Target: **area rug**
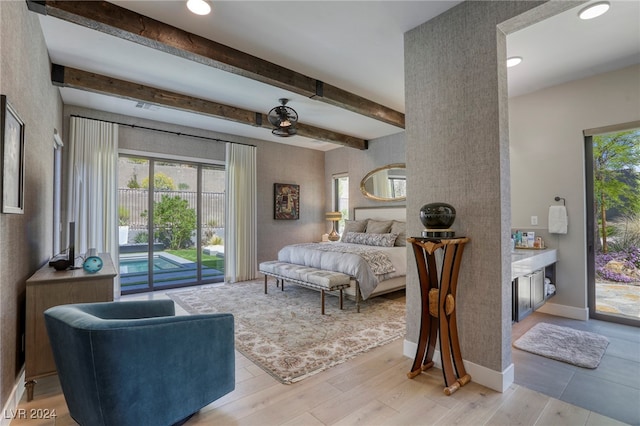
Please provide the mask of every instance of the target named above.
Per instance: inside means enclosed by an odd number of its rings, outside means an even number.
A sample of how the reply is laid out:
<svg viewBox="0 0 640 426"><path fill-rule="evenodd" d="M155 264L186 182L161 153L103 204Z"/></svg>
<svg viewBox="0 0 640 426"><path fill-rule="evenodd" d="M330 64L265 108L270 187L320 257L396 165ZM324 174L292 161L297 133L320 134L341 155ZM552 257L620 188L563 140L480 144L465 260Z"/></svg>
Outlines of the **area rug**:
<svg viewBox="0 0 640 426"><path fill-rule="evenodd" d="M546 323L538 323L513 343L515 347L532 353L578 366L593 369L597 367L609 343L608 339L604 336L591 332L582 331Z"/></svg>
<svg viewBox="0 0 640 426"><path fill-rule="evenodd" d="M168 293L169 297L191 314L225 312L234 314L236 349L281 382L287 384L296 382L341 363L359 354L405 336L405 302L379 297L362 302L360 314L355 311L355 302L345 299L344 310L340 310L337 297L327 295L325 302L325 316L320 313L320 292L289 284L282 291L270 280L268 294L264 294L264 282L260 280Z"/></svg>

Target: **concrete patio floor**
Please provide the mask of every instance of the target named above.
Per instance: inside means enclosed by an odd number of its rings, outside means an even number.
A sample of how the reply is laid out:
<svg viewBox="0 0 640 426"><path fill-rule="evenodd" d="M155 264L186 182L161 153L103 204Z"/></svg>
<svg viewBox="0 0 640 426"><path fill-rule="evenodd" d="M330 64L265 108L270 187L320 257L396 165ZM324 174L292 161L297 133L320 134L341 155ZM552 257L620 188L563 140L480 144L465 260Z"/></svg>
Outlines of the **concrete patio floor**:
<svg viewBox="0 0 640 426"><path fill-rule="evenodd" d="M598 282L596 285L596 308L597 312L608 313L628 316L633 318L640 319L640 285L627 284L607 282Z"/></svg>

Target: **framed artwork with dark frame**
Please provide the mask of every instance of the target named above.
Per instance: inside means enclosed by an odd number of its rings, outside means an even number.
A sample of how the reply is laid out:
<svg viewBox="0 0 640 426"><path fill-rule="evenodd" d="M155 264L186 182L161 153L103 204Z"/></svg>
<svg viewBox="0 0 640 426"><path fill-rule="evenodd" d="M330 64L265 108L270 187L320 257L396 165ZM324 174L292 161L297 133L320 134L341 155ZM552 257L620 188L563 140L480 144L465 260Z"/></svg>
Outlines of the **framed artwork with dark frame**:
<svg viewBox="0 0 640 426"><path fill-rule="evenodd" d="M300 185L290 184L274 183L274 220L295 220L299 219Z"/></svg>
<svg viewBox="0 0 640 426"><path fill-rule="evenodd" d="M2 161L2 178L1 182L2 194L2 213L11 213L24 214L24 144L25 126L15 110L9 103L5 95L0 95L0 127L2 131L0 138L0 157Z"/></svg>

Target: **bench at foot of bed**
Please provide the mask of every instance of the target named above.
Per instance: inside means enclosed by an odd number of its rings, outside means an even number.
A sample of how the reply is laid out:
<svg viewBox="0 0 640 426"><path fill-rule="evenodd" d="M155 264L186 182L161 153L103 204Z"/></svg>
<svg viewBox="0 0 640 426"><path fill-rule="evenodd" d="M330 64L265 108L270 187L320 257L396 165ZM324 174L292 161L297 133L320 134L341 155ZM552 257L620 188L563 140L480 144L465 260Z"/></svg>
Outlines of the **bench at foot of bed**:
<svg viewBox="0 0 640 426"><path fill-rule="evenodd" d="M267 293L267 280L268 276L276 277L276 284L280 283L284 291L284 280L295 284L321 291L321 314L325 314L324 302L325 298L325 291L339 291L339 297L340 309L343 309L343 289L350 287L351 276L338 272L330 271L278 261L269 261L260 263L259 270L265 277L264 292ZM356 310L360 313L359 298L359 290L357 280L356 281Z"/></svg>

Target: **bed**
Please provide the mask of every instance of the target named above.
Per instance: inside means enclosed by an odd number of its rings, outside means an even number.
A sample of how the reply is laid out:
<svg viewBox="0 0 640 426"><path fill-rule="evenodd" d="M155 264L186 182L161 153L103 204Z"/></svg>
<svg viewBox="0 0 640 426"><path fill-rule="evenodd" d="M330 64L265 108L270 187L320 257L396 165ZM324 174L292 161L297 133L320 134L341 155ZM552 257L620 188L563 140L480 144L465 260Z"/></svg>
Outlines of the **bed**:
<svg viewBox="0 0 640 426"><path fill-rule="evenodd" d="M406 282L407 253L406 244L406 207L375 207L373 208L354 208L354 219L347 222L341 241L337 242L297 244L285 246L278 252L278 261L290 263L343 273L353 277L351 286L345 290L347 297L355 298L355 289L359 287L362 300L379 295L405 288ZM359 286L356 286L354 280L358 281Z"/></svg>

